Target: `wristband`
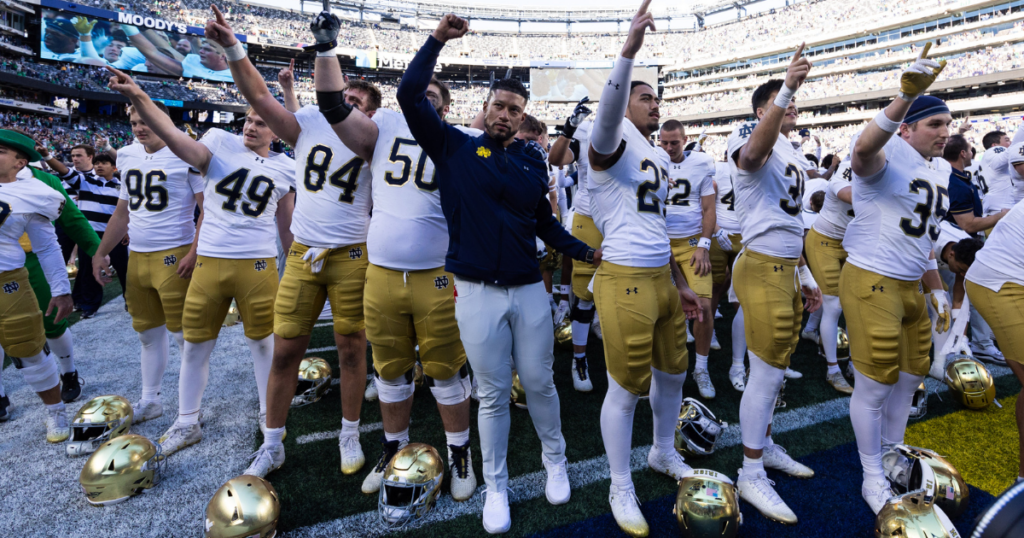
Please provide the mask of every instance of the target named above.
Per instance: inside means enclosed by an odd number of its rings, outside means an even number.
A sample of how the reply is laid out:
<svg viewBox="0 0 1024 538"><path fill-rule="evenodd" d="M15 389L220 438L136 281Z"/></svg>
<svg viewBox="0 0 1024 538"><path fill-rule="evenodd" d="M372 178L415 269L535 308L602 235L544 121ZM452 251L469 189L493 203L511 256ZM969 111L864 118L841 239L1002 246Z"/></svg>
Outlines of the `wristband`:
<svg viewBox="0 0 1024 538"><path fill-rule="evenodd" d="M709 238L701 237L698 242L698 248L703 248L707 250L710 250L711 244L711 242Z"/></svg>
<svg viewBox="0 0 1024 538"><path fill-rule="evenodd" d="M317 104L322 114L329 123L333 125L344 121L352 111L353 107L344 101L344 91L335 91L331 92L317 91Z"/></svg>
<svg viewBox="0 0 1024 538"><path fill-rule="evenodd" d="M778 107L785 109L787 108L792 100L796 90L791 89L787 86L784 83L778 92L773 104Z"/></svg>
<svg viewBox="0 0 1024 538"><path fill-rule="evenodd" d="M798 267L798 274L802 285L812 289L817 289L818 286L808 266L804 266Z"/></svg>
<svg viewBox="0 0 1024 538"><path fill-rule="evenodd" d="M936 259L929 259L928 262L926 266L926 270L937 270L938 268L938 264Z"/></svg>
<svg viewBox="0 0 1024 538"><path fill-rule="evenodd" d="M895 133L899 128L902 123L901 121L895 121L890 119L886 114L884 108L875 116L874 121L879 128L885 132L890 133Z"/></svg>
<svg viewBox="0 0 1024 538"><path fill-rule="evenodd" d="M595 249L590 248L586 253L585 258L585 262L593 265L595 253Z"/></svg>
<svg viewBox="0 0 1024 538"><path fill-rule="evenodd" d="M336 57L337 55L336 48L330 48L332 49L321 51L317 51L316 57Z"/></svg>
<svg viewBox="0 0 1024 538"><path fill-rule="evenodd" d="M560 289L559 293L562 295L568 295L571 291L571 285L560 285Z"/></svg>
<svg viewBox="0 0 1024 538"><path fill-rule="evenodd" d="M314 45L310 45L302 48L305 51L313 51L320 52L331 51L337 47L337 39L324 43L318 43Z"/></svg>
<svg viewBox="0 0 1024 538"><path fill-rule="evenodd" d="M568 138L572 139L577 129L577 127L571 125L570 121L571 117L567 119L565 123L562 127L562 134Z"/></svg>
<svg viewBox="0 0 1024 538"><path fill-rule="evenodd" d="M228 61L238 61L244 59L247 55L245 50L241 42L236 42L235 44L229 47L225 48L225 55Z"/></svg>
<svg viewBox="0 0 1024 538"><path fill-rule="evenodd" d="M899 91L897 96L902 99L908 102L912 102L916 100L919 95L919 94L912 95L908 95L901 91Z"/></svg>

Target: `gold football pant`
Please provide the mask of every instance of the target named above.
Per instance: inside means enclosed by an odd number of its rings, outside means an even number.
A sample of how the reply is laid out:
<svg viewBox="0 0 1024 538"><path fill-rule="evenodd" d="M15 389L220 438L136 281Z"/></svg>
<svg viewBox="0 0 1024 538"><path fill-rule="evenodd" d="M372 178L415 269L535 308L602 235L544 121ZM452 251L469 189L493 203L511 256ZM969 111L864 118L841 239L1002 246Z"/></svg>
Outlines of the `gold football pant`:
<svg viewBox="0 0 1024 538"><path fill-rule="evenodd" d="M199 256L185 302L183 317L184 339L192 343L201 343L217 338L233 299L236 303L244 328L245 336L253 340L261 340L273 333L274 321L274 305L278 287L278 275L276 261L273 257L253 259L228 259Z"/></svg>
<svg viewBox="0 0 1024 538"><path fill-rule="evenodd" d="M701 298L711 298L712 294L713 276L711 272L702 277L697 274L695 266L691 266L690 261L693 254L698 248L697 244L701 236L699 234L687 238L671 239L670 243L673 256L685 277L689 287Z"/></svg>
<svg viewBox="0 0 1024 538"><path fill-rule="evenodd" d="M807 263L815 280L818 284L823 295L839 296L839 281L842 268L847 258L847 253L843 247L842 241L821 234L812 228L805 237L805 252Z"/></svg>
<svg viewBox="0 0 1024 538"><path fill-rule="evenodd" d="M402 272L377 266L370 263L366 271L366 283L364 295L365 319L367 339L372 343L374 368L382 379L395 379L410 371L415 365L415 346L419 344L419 355L425 374L435 379L446 380L455 375L465 365L466 357L455 316L454 277L441 267L427 270Z"/></svg>
<svg viewBox="0 0 1024 538"><path fill-rule="evenodd" d="M572 277L572 293L582 301L593 301L594 298L588 287L596 270L594 265L574 259L572 262L573 266ZM591 217L577 213L574 213L572 221L572 235L592 248L599 249L604 238Z"/></svg>
<svg viewBox="0 0 1024 538"><path fill-rule="evenodd" d="M840 277L840 300L847 322L851 359L859 372L878 382L889 385L896 384L901 371L917 376L928 374L931 343L931 328L925 300L919 280L909 281L895 279L846 263Z"/></svg>
<svg viewBox="0 0 1024 538"><path fill-rule="evenodd" d="M127 308L132 320L133 329L138 333L165 325L170 332L182 332L182 316L186 295L189 288L191 279L182 279L177 274L178 264L189 252L191 245L183 245L172 249L153 252L130 252L127 267L125 298Z"/></svg>
<svg viewBox="0 0 1024 538"><path fill-rule="evenodd" d="M716 239L712 239L711 249L709 255L712 265L712 281L716 286L725 282L727 273L731 268L735 260L742 249L742 236L739 234L729 234L728 236L732 244L732 251L727 252L721 248Z"/></svg>
<svg viewBox="0 0 1024 538"><path fill-rule="evenodd" d="M744 249L736 261L733 270L733 284L736 295L743 309L745 333L748 349L764 362L776 368L784 369L789 366L791 356L798 342L803 310L796 272L798 260L774 257Z"/></svg>
<svg viewBox="0 0 1024 538"><path fill-rule="evenodd" d="M597 269L594 285L594 296L603 331L603 343L608 374L621 386L636 395L648 393L651 381L651 368L673 375L684 373L688 366L685 316L676 288L672 283L669 265L653 268L640 268L624 266L605 261Z"/></svg>
<svg viewBox="0 0 1024 538"><path fill-rule="evenodd" d="M0 272L0 345L11 357L24 358L33 357L42 351L46 342L43 325L43 317L30 284L28 271L23 268Z"/></svg>
<svg viewBox="0 0 1024 538"><path fill-rule="evenodd" d="M334 332L341 335L349 335L365 329L363 297L367 264L366 243L332 249L324 260L321 272L314 274L306 266L302 258L309 247L294 241L289 252L275 307L274 333L287 339L310 335L327 299L329 298L333 316Z"/></svg>
<svg viewBox="0 0 1024 538"><path fill-rule="evenodd" d="M1024 364L1024 286L1011 282L1004 283L998 293L967 280L966 284L967 294L972 305L990 326L1006 358Z"/></svg>

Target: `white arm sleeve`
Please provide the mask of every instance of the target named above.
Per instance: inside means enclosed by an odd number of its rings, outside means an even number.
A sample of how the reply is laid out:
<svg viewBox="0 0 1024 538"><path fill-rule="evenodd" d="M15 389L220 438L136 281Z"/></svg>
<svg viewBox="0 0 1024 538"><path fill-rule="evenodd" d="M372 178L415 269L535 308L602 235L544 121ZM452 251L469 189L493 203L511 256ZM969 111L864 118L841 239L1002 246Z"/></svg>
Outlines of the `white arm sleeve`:
<svg viewBox="0 0 1024 538"><path fill-rule="evenodd" d="M82 58L94 58L98 59L100 58L98 54L92 41L80 41L80 45L81 55Z"/></svg>
<svg viewBox="0 0 1024 538"><path fill-rule="evenodd" d="M603 155L613 154L618 148L622 140L622 123L628 104L633 64L633 60L619 56L616 61L608 80L602 92L599 108L596 115L594 128L591 134L591 145L596 153Z"/></svg>
<svg viewBox="0 0 1024 538"><path fill-rule="evenodd" d="M814 151L814 154L818 160L819 164L820 164L822 150L822 146L818 146L817 145Z"/></svg>
<svg viewBox="0 0 1024 538"><path fill-rule="evenodd" d="M575 184L572 178L566 175L564 170L560 169L557 172L557 187L562 188L572 187Z"/></svg>
<svg viewBox="0 0 1024 538"><path fill-rule="evenodd" d="M66 268L63 262L61 250L57 242L57 238L52 224L40 215L32 215L27 224L26 230L32 245L33 251L38 258L47 282L50 287L52 297L70 294L71 290Z"/></svg>

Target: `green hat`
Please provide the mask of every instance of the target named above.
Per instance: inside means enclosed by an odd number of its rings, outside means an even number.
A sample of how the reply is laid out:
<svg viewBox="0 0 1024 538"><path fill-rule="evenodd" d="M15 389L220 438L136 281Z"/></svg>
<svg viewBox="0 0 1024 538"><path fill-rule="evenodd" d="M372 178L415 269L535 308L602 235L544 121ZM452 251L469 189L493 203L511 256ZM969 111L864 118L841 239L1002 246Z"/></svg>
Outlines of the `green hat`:
<svg viewBox="0 0 1024 538"><path fill-rule="evenodd" d="M5 129L0 129L0 145L12 148L27 155L30 163L43 160L43 157L35 150L36 144L34 140L29 137L14 131Z"/></svg>

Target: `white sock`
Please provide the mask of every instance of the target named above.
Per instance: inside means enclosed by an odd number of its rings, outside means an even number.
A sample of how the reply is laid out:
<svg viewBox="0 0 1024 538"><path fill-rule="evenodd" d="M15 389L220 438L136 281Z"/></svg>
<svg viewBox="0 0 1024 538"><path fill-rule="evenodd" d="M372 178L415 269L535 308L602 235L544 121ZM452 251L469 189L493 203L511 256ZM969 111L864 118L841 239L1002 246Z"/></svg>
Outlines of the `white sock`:
<svg viewBox="0 0 1024 538"><path fill-rule="evenodd" d="M199 411L194 413L184 414L179 414L175 422L182 425L193 425L199 423Z"/></svg>
<svg viewBox="0 0 1024 538"><path fill-rule="evenodd" d="M862 462L867 458L871 458L864 467L864 481L883 479L880 460L881 456L883 414L882 409L894 386L880 383L855 370L855 379L854 390L850 403L850 417ZM879 469L869 468L877 456Z"/></svg>
<svg viewBox="0 0 1024 538"><path fill-rule="evenodd" d="M73 339L69 328L59 337L52 339L46 339L51 351L55 355L58 361L58 366L61 374L65 374L76 370L74 362Z"/></svg>
<svg viewBox="0 0 1024 538"><path fill-rule="evenodd" d="M707 371L708 356L704 355L696 354L695 372L698 371Z"/></svg>
<svg viewBox="0 0 1024 538"><path fill-rule="evenodd" d="M162 326L139 333L141 345L142 394L141 399L145 402L159 402L162 379L166 369L169 351L166 326Z"/></svg>
<svg viewBox="0 0 1024 538"><path fill-rule="evenodd" d="M254 366L254 371L258 392L260 414L266 414L267 410L267 386L273 359L274 349L274 336L272 334L260 340L254 340L247 337L245 339L252 355Z"/></svg>
<svg viewBox="0 0 1024 538"><path fill-rule="evenodd" d="M359 436L359 426L360 422L359 420L353 421L349 421L343 418L341 421L342 425L342 429L340 435L342 437Z"/></svg>
<svg viewBox="0 0 1024 538"><path fill-rule="evenodd" d="M871 454L866 454L860 451L859 454L863 469L863 481L867 484L873 485L879 482L885 482L884 473L882 463L882 455L879 447L878 452Z"/></svg>
<svg viewBox="0 0 1024 538"><path fill-rule="evenodd" d="M827 363L837 363L837 340L839 329L838 324L842 311L840 301L838 296L833 296L823 295L823 305L818 312L822 312L819 329L822 346L824 349Z"/></svg>
<svg viewBox="0 0 1024 538"><path fill-rule="evenodd" d="M185 342L182 330L177 332L170 332L170 334L174 339L176 341L179 348L179 354L182 355L184 354L184 348Z"/></svg>
<svg viewBox="0 0 1024 538"><path fill-rule="evenodd" d="M3 365L5 358L5 353L1 346L0 348L0 397L6 396L5 389L3 385L3 380L2 376L3 372Z"/></svg>
<svg viewBox="0 0 1024 538"><path fill-rule="evenodd" d="M278 445L282 444L285 431L285 427L278 428L267 428L264 432L264 445Z"/></svg>
<svg viewBox="0 0 1024 538"><path fill-rule="evenodd" d="M47 411L61 411L66 409L64 402L59 402L55 404L45 405Z"/></svg>
<svg viewBox="0 0 1024 538"><path fill-rule="evenodd" d="M742 365L744 361L744 357L746 353L746 342L744 330L744 319L742 307L739 307L732 321L732 341L733 365Z"/></svg>
<svg viewBox="0 0 1024 538"><path fill-rule="evenodd" d="M840 372L840 369L838 363L833 364L829 363L831 364L827 364L827 375L832 375Z"/></svg>
<svg viewBox="0 0 1024 538"><path fill-rule="evenodd" d="M764 447L766 448L774 445L775 444L773 440L771 434L767 435L766 434Z"/></svg>
<svg viewBox="0 0 1024 538"><path fill-rule="evenodd" d="M216 338L202 343L185 342L185 352L182 357L179 379L179 415L196 414L200 411L203 394L208 381L210 360L212 352L216 343Z"/></svg>
<svg viewBox="0 0 1024 538"><path fill-rule="evenodd" d="M600 419L602 437L609 462L612 486L631 489L633 485L631 480L630 463L633 418L638 397L619 385L609 374L608 377L609 387L603 402Z"/></svg>
<svg viewBox="0 0 1024 538"><path fill-rule="evenodd" d="M810 314L808 320L805 330L811 331L812 330L819 330L821 322L823 313L821 308Z"/></svg>
<svg viewBox="0 0 1024 538"><path fill-rule="evenodd" d="M466 430L459 432L445 432L446 438L446 443L450 446L460 447L467 444L469 441L470 430L468 427Z"/></svg>
<svg viewBox="0 0 1024 538"><path fill-rule="evenodd" d="M652 379L649 400L653 415L654 447L662 453L674 452L674 438L680 409L682 401L683 387L687 373L672 375L652 368Z"/></svg>
<svg viewBox="0 0 1024 538"><path fill-rule="evenodd" d="M574 353L574 358L578 359L582 359L586 357L586 353Z"/></svg>
<svg viewBox="0 0 1024 538"><path fill-rule="evenodd" d="M392 433L385 431L385 437L388 442L398 441L401 446L403 442L407 444L409 441L409 427L399 432Z"/></svg>
<svg viewBox="0 0 1024 538"><path fill-rule="evenodd" d="M759 472L764 472L763 459L762 457L754 458L750 458L744 455L742 469L744 475L752 475Z"/></svg>
<svg viewBox="0 0 1024 538"><path fill-rule="evenodd" d="M923 380L923 376L917 376L901 371L898 380L886 401L882 411L882 424L881 437L883 445L903 444L906 427L908 421L914 394L917 388Z"/></svg>

